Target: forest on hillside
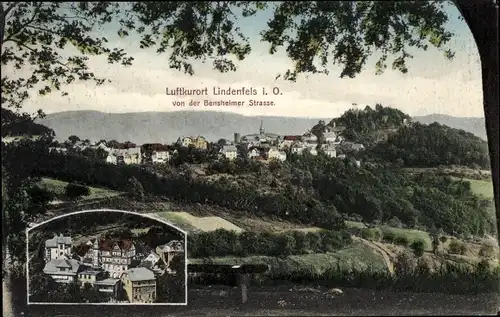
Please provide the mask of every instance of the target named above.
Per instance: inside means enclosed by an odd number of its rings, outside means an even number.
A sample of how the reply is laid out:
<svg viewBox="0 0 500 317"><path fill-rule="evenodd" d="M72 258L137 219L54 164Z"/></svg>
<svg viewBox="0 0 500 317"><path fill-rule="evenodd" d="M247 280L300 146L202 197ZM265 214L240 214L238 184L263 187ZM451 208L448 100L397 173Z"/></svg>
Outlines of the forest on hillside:
<svg viewBox="0 0 500 317"><path fill-rule="evenodd" d="M490 165L487 142L471 133L458 129L451 128L436 122L429 125L413 122L410 116L397 109L377 104L373 110L369 105L362 110L349 110L339 117L332 120L327 126L343 127L342 135L349 141L364 144L367 150L355 156L366 161L382 163L391 163L407 167L432 167L458 165L479 169L489 169Z"/></svg>
<svg viewBox="0 0 500 317"><path fill-rule="evenodd" d="M357 219L369 223L400 222L402 227L423 229L434 226L450 234L477 235L492 234L494 226L494 218L486 209L491 202L476 196L471 190L469 181L454 181L451 177L426 174L413 175L386 165L368 163L359 168L353 160L333 160L322 154L315 156L308 154L299 156L293 155L287 162L273 162L269 165L245 160L228 161L224 164L213 163L208 166L206 174L225 173L222 177L213 178L194 175L186 164L177 167L165 165L150 170L135 166L115 166L77 155L47 153L37 153L38 162L33 171L34 175L52 177L70 182L77 181L90 186L105 187L122 191L130 191L130 178L136 178L146 195L167 197L176 201L216 205L242 213L273 218L330 229L343 229L345 219ZM15 155L14 146L10 155Z"/></svg>
<svg viewBox="0 0 500 317"><path fill-rule="evenodd" d="M399 163L408 167L428 167L449 166L453 165L466 166L477 169L490 169L490 161L487 142L470 133L435 123L427 125L415 123L410 126L400 128L396 133L389 135L387 141L376 145L368 151L367 155L370 155L380 161Z"/></svg>

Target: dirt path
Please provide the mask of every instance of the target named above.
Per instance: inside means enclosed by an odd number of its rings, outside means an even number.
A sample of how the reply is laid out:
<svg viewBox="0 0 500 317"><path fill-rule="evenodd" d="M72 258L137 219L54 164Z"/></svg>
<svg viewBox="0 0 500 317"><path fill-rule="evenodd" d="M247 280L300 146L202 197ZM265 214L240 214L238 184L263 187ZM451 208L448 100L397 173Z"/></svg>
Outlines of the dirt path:
<svg viewBox="0 0 500 317"><path fill-rule="evenodd" d="M359 237L353 236L353 241L358 241L371 248L376 252L380 254L383 258L388 270L391 274L394 274L394 265L393 263L394 255L384 248L375 243Z"/></svg>

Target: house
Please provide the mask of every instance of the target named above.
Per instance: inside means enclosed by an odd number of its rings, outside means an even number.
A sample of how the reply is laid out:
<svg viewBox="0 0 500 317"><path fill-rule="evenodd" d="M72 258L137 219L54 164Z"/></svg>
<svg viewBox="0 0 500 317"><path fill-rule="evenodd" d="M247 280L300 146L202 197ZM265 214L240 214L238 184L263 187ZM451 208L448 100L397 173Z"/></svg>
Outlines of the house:
<svg viewBox="0 0 500 317"><path fill-rule="evenodd" d="M356 151L363 150L365 148L363 144L357 144L355 143L351 145L352 149Z"/></svg>
<svg viewBox="0 0 500 317"><path fill-rule="evenodd" d="M47 262L43 270L44 273L52 277L56 283L71 283L76 279L81 267L78 261L70 258L64 259L53 259Z"/></svg>
<svg viewBox="0 0 500 317"><path fill-rule="evenodd" d="M144 258L138 266L139 267L144 267L151 270L155 275L156 276L161 275L166 271L159 266L164 266L163 260L161 260L160 256L153 252L151 252L148 256Z"/></svg>
<svg viewBox="0 0 500 317"><path fill-rule="evenodd" d="M293 135L295 136L284 136L282 141L280 142L279 147L280 149L289 147L293 144L297 142L302 142L303 140L303 136L297 135Z"/></svg>
<svg viewBox="0 0 500 317"><path fill-rule="evenodd" d="M71 257L72 239L71 237L60 234L59 236L55 235L52 239L45 240L45 261L46 263L52 260L62 259L66 259L67 257Z"/></svg>
<svg viewBox="0 0 500 317"><path fill-rule="evenodd" d="M49 153L56 153L63 154L67 152L67 149L62 147L49 147Z"/></svg>
<svg viewBox="0 0 500 317"><path fill-rule="evenodd" d="M156 253L152 252L149 255L143 259L143 262L150 262L154 264L158 262L160 259L160 258Z"/></svg>
<svg viewBox="0 0 500 317"><path fill-rule="evenodd" d="M182 255L184 252L184 246L183 242L177 240L173 240L164 245L161 245L156 248L156 253L160 258L166 268L168 269L170 265L171 260L176 256L178 255Z"/></svg>
<svg viewBox="0 0 500 317"><path fill-rule="evenodd" d="M108 278L101 280L97 280L94 284L103 295L109 297L111 301L117 299L121 288L121 283L120 279Z"/></svg>
<svg viewBox="0 0 500 317"><path fill-rule="evenodd" d="M346 155L345 154L341 154L336 157L340 159L345 159L346 157Z"/></svg>
<svg viewBox="0 0 500 317"><path fill-rule="evenodd" d="M286 159L286 153L283 151L282 151L275 147L271 147L268 152L267 154L267 158L268 160L275 159L281 161L285 161Z"/></svg>
<svg viewBox="0 0 500 317"><path fill-rule="evenodd" d="M135 147L135 144L131 143L129 147L122 145L111 149L110 154L116 156L116 164L140 164L142 159L141 154L141 147ZM107 162L114 164L115 159L109 156L108 155Z"/></svg>
<svg viewBox="0 0 500 317"><path fill-rule="evenodd" d="M166 163L171 160L171 155L169 151L153 151L151 155L151 159L153 164L161 164Z"/></svg>
<svg viewBox="0 0 500 317"><path fill-rule="evenodd" d="M105 275L105 271L98 269L89 268L83 270L78 273L78 280L83 284L88 283L92 285L93 285L99 280L100 280L104 279Z"/></svg>
<svg viewBox="0 0 500 317"><path fill-rule="evenodd" d="M119 278L123 272L130 268L132 261L135 257L135 246L132 240L104 240L100 241L96 239L84 258L91 259L91 262L94 267L101 267L110 274L111 278Z"/></svg>
<svg viewBox="0 0 500 317"><path fill-rule="evenodd" d="M118 162L117 155L113 154L108 154L108 156L106 158L106 163L117 165Z"/></svg>
<svg viewBox="0 0 500 317"><path fill-rule="evenodd" d="M208 144L207 140L203 137L201 136L197 136L199 137L182 137L178 138L177 142L175 143L181 146L186 147L192 146L198 149L206 150L208 148Z"/></svg>
<svg viewBox="0 0 500 317"><path fill-rule="evenodd" d="M97 150L97 149L101 149L108 153L111 153L112 149L111 148L107 146L105 142L99 142L90 148L94 149Z"/></svg>
<svg viewBox="0 0 500 317"><path fill-rule="evenodd" d="M306 148L305 144L301 142L294 142L290 147L291 153L296 154L301 154Z"/></svg>
<svg viewBox="0 0 500 317"><path fill-rule="evenodd" d="M150 270L146 268L142 267L137 267L125 271L121 278L123 288L128 299L130 303L154 303L156 299L156 279L154 273Z"/></svg>
<svg viewBox="0 0 500 317"><path fill-rule="evenodd" d="M332 143L336 142L337 138L337 133L332 131L330 132L324 132L323 135L324 139L326 143Z"/></svg>
<svg viewBox="0 0 500 317"><path fill-rule="evenodd" d="M253 148L249 151L248 151L247 155L249 159L254 159L252 158L260 157L261 155L260 150L257 148Z"/></svg>
<svg viewBox="0 0 500 317"><path fill-rule="evenodd" d="M328 144L324 144L322 147L322 149L326 155L332 158L335 158L336 156L336 148L333 146Z"/></svg>
<svg viewBox="0 0 500 317"><path fill-rule="evenodd" d="M123 160L124 164L128 165L133 164L140 164L142 159L141 160L141 155L138 153L125 153L123 156Z"/></svg>
<svg viewBox="0 0 500 317"><path fill-rule="evenodd" d="M303 136L303 141L309 143L317 143L318 139L315 135L310 132L306 132Z"/></svg>
<svg viewBox="0 0 500 317"><path fill-rule="evenodd" d="M236 146L232 145L224 145L221 149L220 151L220 155L226 158L226 159L233 160L237 158L238 152Z"/></svg>
<svg viewBox="0 0 500 317"><path fill-rule="evenodd" d="M318 153L316 146L310 146L306 148L308 149L307 150L311 155L316 156Z"/></svg>

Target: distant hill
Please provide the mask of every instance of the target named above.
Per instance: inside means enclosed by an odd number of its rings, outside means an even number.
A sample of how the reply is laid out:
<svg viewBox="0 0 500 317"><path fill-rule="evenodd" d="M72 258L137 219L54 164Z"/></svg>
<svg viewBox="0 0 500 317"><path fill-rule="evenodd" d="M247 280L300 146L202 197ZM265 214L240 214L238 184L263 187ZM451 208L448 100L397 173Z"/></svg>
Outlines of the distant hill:
<svg viewBox="0 0 500 317"><path fill-rule="evenodd" d="M485 140L487 140L485 121L484 117L455 117L446 115L438 114L432 114L430 115L413 117L414 121L417 121L424 124L430 124L435 122L457 129L461 129L471 133Z"/></svg>
<svg viewBox="0 0 500 317"><path fill-rule="evenodd" d="M321 120L329 121L333 118L305 118L261 116L247 116L226 112L202 111L154 112L122 113L104 113L96 111L70 111L50 114L36 122L55 130L57 140L65 140L71 135L76 135L83 139L89 139L94 142L100 139L137 142L138 144L151 142L170 143L175 141L179 136L202 135L211 141L215 142L221 138L233 139L233 135L236 131L242 135L257 133L262 119L266 132L281 134L300 134L311 128ZM441 115L430 115L421 117L414 117L413 119L422 123L429 123L436 122L455 128L464 129L486 140L486 135L483 118L460 118Z"/></svg>
<svg viewBox="0 0 500 317"><path fill-rule="evenodd" d="M258 133L262 119L265 131L280 134L302 134L321 119L305 118L258 116L245 116L228 112L202 111L152 112L128 113L105 113L94 111L69 111L49 114L38 122L55 130L57 140L65 140L71 135L76 135L82 139L88 139L95 141L102 139L124 141L128 140L139 144L153 142L170 143L176 141L179 136L194 136L201 135L214 142L222 138L233 139L235 131L242 135Z"/></svg>

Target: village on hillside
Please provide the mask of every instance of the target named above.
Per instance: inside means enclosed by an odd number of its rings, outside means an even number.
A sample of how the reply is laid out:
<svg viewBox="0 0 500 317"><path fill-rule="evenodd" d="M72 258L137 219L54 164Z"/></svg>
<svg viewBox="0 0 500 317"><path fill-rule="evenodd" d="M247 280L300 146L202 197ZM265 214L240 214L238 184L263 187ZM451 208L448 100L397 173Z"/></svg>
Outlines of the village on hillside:
<svg viewBox="0 0 500 317"><path fill-rule="evenodd" d="M146 245L137 239L130 238L126 239L120 238L98 237L85 241L81 238L75 241L72 236L59 233L44 242L43 276L60 285L79 284L83 290L86 286L95 291L100 302L145 304L152 303L162 303L162 288L159 284L159 278L185 274L176 270L185 270L184 266L180 268L175 262L184 261L185 251L184 241L172 240L164 244L158 245L154 248ZM58 302L57 295L50 294L51 302ZM81 301L93 303L92 299L85 298ZM30 289L30 296L39 291Z"/></svg>
<svg viewBox="0 0 500 317"><path fill-rule="evenodd" d="M300 135L283 135L267 132L262 121L258 133L241 136L240 133L234 133L234 140L221 139L215 144L217 157L232 160L239 158L245 158L265 163L273 160L284 161L291 155L309 153L316 156L320 150L329 157L342 159L346 157L345 152L354 152L364 149L364 145L348 141L342 135L344 127L333 125L325 125L324 120L318 123L324 127L321 133L322 142L318 142L318 136L310 130ZM73 140L73 144L68 144L82 151L89 148L96 150L101 149L107 153L106 162L112 164L144 164L149 163L160 164L169 162L178 151L177 147L192 148L202 151L207 151L212 145L204 136L181 136L173 145L167 145L156 143L150 143L139 145L129 141L122 143L115 141L99 141L92 145L89 141ZM67 146L53 146L50 150L54 152L63 153L69 150Z"/></svg>

